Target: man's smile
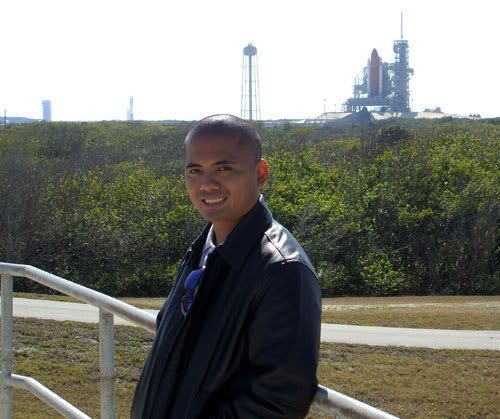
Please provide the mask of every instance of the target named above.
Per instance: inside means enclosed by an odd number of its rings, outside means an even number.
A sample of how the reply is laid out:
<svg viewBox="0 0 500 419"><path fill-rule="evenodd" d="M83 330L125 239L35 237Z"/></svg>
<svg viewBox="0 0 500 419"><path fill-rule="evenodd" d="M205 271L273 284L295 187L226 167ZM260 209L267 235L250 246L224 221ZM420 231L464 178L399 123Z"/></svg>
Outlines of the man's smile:
<svg viewBox="0 0 500 419"><path fill-rule="evenodd" d="M205 205L210 207L219 205L226 201L227 199L227 197L214 197L210 198L206 197L208 198L202 198L201 200Z"/></svg>

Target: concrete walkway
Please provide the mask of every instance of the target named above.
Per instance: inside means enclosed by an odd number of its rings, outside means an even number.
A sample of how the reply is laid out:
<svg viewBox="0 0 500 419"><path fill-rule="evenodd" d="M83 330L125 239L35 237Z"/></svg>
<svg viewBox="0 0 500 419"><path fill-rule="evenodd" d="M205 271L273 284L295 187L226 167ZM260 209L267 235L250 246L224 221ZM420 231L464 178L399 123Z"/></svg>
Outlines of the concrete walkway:
<svg viewBox="0 0 500 419"><path fill-rule="evenodd" d="M486 330L457 330L435 329L423 329L388 327L376 327L330 324L323 323L321 333L321 342L331 342L374 345L377 346L396 346L417 347L439 349L465 349L500 350L500 331Z"/></svg>
<svg viewBox="0 0 500 419"><path fill-rule="evenodd" d="M73 321L89 323L99 323L99 309L91 305L87 304L33 299L13 298L13 313L15 317L34 318L55 320L62 321ZM119 317L115 316L114 321L115 325L133 325L129 322ZM144 310L156 316L159 310Z"/></svg>
<svg viewBox="0 0 500 419"><path fill-rule="evenodd" d="M500 331L451 330L433 329L420 329L381 327L375 327L329 324L322 323L321 342L329 342L373 345L380 346L397 346L418 347L440 349L477 349L500 350ZM94 323L98 323L98 308L86 304L18 298L14 298L14 317L30 317L63 321L65 320ZM115 324L122 325L129 325L128 322L115 316ZM156 316L157 310L145 310Z"/></svg>

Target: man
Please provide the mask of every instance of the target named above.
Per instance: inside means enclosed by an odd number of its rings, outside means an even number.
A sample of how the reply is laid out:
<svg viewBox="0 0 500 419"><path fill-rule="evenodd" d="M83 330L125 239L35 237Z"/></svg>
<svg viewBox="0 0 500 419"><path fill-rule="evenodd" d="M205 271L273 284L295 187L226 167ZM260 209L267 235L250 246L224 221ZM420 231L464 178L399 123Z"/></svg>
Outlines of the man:
<svg viewBox="0 0 500 419"><path fill-rule="evenodd" d="M131 410L131 418L300 418L306 415L317 388L316 372L319 351L321 299L319 283L307 255L289 232L273 219L259 191L268 176L267 162L262 159L259 135L250 124L232 115L214 115L199 121L186 136L185 184L192 204L208 223L199 237L193 242L180 266L170 295L157 317L157 334L138 383Z"/></svg>

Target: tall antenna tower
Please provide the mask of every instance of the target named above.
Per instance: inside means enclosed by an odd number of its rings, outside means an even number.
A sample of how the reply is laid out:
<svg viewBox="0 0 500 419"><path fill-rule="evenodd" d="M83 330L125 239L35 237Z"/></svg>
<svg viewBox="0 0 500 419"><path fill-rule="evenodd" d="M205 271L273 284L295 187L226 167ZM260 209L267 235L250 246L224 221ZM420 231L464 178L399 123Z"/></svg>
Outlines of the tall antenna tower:
<svg viewBox="0 0 500 419"><path fill-rule="evenodd" d="M129 107L127 111L127 120L129 121L133 121L134 119L133 102L133 96L130 96L129 99Z"/></svg>
<svg viewBox="0 0 500 419"><path fill-rule="evenodd" d="M400 19L401 29L400 39L402 40L404 39L403 34L403 12L401 11Z"/></svg>
<svg viewBox="0 0 500 419"><path fill-rule="evenodd" d="M261 119L260 108L260 103L259 82L258 71L257 48L250 43L243 49L242 81L241 100L241 117L250 121L255 119L259 120Z"/></svg>

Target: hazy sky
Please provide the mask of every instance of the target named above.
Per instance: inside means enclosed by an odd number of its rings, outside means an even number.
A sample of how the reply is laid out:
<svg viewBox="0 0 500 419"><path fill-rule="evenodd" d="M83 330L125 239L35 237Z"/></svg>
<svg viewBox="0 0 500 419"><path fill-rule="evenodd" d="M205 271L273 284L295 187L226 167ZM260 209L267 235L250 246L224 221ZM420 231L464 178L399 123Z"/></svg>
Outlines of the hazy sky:
<svg viewBox="0 0 500 419"><path fill-rule="evenodd" d="M323 112L325 97L327 110L340 110L343 102L351 96L354 77L360 72L375 46L385 61L393 62L392 42L400 37L400 10L404 11L404 36L410 44L410 65L416 72L410 83L412 110L440 106L444 112L463 114L478 113L484 116L500 116L500 78L499 29L500 2L493 0L458 1L438 0L400 1L266 0L157 1L97 0L14 0L2 2L0 9L0 110L7 109L7 115L41 118L41 99L51 99L53 120L82 120L125 119L129 96L135 96L135 119L197 119L209 114L225 112L240 115L242 48L250 42L257 46L260 83L261 111L263 119L316 117Z"/></svg>

